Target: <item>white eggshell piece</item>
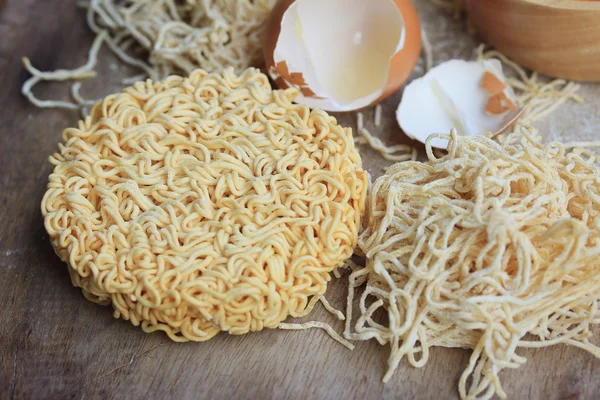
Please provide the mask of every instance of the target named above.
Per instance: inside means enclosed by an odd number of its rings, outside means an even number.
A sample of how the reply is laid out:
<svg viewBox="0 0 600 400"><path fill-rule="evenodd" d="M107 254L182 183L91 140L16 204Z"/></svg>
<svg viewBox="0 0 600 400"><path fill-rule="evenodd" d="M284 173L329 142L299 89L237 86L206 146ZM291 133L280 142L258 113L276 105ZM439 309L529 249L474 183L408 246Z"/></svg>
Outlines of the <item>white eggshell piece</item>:
<svg viewBox="0 0 600 400"><path fill-rule="evenodd" d="M278 42L274 52L274 59L276 63L282 61L286 62L290 71L301 71L307 85L316 93L323 93L325 89L321 85L317 77L302 35L303 29L302 23L298 14L297 3L293 3L288 9L283 16L281 24L281 30Z"/></svg>
<svg viewBox="0 0 600 400"><path fill-rule="evenodd" d="M453 114L447 113L442 104L437 98L430 80L417 79L405 88L401 104L397 111L397 117L401 127L408 137L423 142L430 133L449 133L448 127L455 127L461 122L453 119ZM443 148L447 147L447 140L433 139L432 144L434 147Z"/></svg>
<svg viewBox="0 0 600 400"><path fill-rule="evenodd" d="M485 107L490 95L481 86L483 76L486 71L492 72L505 82L501 64L498 60L469 61L459 60L451 60L437 66L431 70L423 77L415 80L406 87L400 104L397 111L397 119L404 132L410 137L424 143L427 137L434 133L448 133L453 128L457 129L458 133L465 136L476 136L498 131L506 124L507 113L493 115L486 112ZM431 142L433 147L447 148L447 140L435 139ZM514 95L513 91L508 91L509 96L514 100Z"/></svg>
<svg viewBox="0 0 600 400"><path fill-rule="evenodd" d="M274 52L274 64L284 61L289 71L302 74L304 83L316 96L299 95L297 101L312 108L319 108L329 111L349 111L367 107L383 94L390 71L390 59L403 48L405 37L405 29L403 17L393 0L297 0L284 13L281 23L281 31ZM270 71L272 77L276 79L274 72Z"/></svg>

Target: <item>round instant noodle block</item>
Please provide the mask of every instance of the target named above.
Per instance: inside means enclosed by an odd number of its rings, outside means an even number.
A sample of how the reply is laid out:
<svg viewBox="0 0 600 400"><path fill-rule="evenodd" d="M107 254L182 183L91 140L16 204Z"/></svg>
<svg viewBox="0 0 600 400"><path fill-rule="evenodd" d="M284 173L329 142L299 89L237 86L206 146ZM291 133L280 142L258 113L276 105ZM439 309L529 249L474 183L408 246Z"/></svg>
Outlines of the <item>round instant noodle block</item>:
<svg viewBox="0 0 600 400"><path fill-rule="evenodd" d="M272 91L267 77L254 68L237 75L230 69L216 75L198 69L186 78L174 76L160 82L140 82L99 102L77 128L65 129L59 151L49 158L54 166L42 204L45 225L56 253L68 264L72 281L90 301L114 306L114 315L141 326L147 332L163 330L175 341L206 341L222 330L235 335L275 327L289 316L299 316L305 310L311 296L324 294L330 273L353 254L367 190L367 174L361 167L361 160L353 142L352 133L325 112L293 104L296 90Z"/></svg>

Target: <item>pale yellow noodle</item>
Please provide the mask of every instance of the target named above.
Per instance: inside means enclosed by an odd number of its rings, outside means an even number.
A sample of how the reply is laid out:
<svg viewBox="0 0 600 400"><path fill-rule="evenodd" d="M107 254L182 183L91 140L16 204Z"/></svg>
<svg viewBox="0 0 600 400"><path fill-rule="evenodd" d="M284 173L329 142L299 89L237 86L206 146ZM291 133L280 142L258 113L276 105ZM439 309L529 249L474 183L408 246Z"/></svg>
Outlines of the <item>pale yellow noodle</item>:
<svg viewBox="0 0 600 400"><path fill-rule="evenodd" d="M115 0L91 0L86 6L88 13L88 24L95 31L105 30L109 32L109 38L114 48L122 50L123 54L141 62L140 54L145 54L148 63L138 65L147 71L148 75L155 79L174 74L186 74L199 67L212 72L217 72L227 67L233 67L238 72L252 65L261 64L261 43L266 21L272 8L275 4L275 0L188 0L184 2L169 0L128 0L123 2Z"/></svg>
<svg viewBox="0 0 600 400"><path fill-rule="evenodd" d="M331 326L319 321L311 321L304 323L281 323L279 326L280 329L289 330L304 330L314 328L322 329L331 337L338 342L350 350L354 350L355 346L335 332Z"/></svg>
<svg viewBox="0 0 600 400"><path fill-rule="evenodd" d="M74 70L62 70L45 73L36 70L26 57L23 62L33 76L23 86L22 92L35 106L49 108L83 109L89 101L79 96L76 103L60 101L41 101L34 96L31 90L39 82L55 80L80 80L96 77L95 65L102 42L123 62L143 71L143 75L135 77L137 81L147 77L156 80L175 74L186 75L197 68L202 68L211 72L219 72L228 67L233 67L238 73L251 66L262 64L261 43L266 21L276 0L188 0L184 1L162 0L91 0L79 2L79 6L87 9L87 25L98 36L90 50L90 61L84 67ZM127 79L123 84L132 84L131 79Z"/></svg>
<svg viewBox="0 0 600 400"><path fill-rule="evenodd" d="M433 49L431 43L425 30L426 29L422 29L422 33L423 53L425 61L425 73L429 72L433 67Z"/></svg>
<svg viewBox="0 0 600 400"><path fill-rule="evenodd" d="M416 149L408 145L402 144L387 146L377 137L373 135L367 129L363 128L358 130L358 133L366 142L370 147L379 152L382 157L386 160L400 162L398 161L416 160L418 154L417 153Z"/></svg>
<svg viewBox="0 0 600 400"><path fill-rule="evenodd" d="M323 296L319 298L319 300L325 309L330 313L340 320L345 320L345 316L344 315L341 311L334 308L324 296Z"/></svg>
<svg viewBox="0 0 600 400"><path fill-rule="evenodd" d="M565 143L562 145L566 148L585 148L600 147L600 140L596 140L598 141L585 141L571 142Z"/></svg>
<svg viewBox="0 0 600 400"><path fill-rule="evenodd" d="M365 229L359 237L359 247L366 254L367 266L351 273L347 303L345 338L359 340L375 339L391 349L385 381L389 380L403 358L417 368L427 363L431 346L460 347L474 350L459 383L459 395L463 399L507 397L498 378L502 369L520 367L527 360L516 353L520 347L544 347L559 344L575 345L600 357L600 349L589 342L594 324L600 322L600 171L577 151L567 153L559 142L543 146L532 131L520 127L519 132L506 136L501 145L488 138L435 135L450 140L447 156L436 158L428 140L427 150L429 161L397 163L374 183L366 213ZM358 300L359 316L352 316L356 288L365 283L367 287ZM378 322L374 316L378 312L386 313L388 322ZM538 340L525 341L526 334Z"/></svg>
<svg viewBox="0 0 600 400"><path fill-rule="evenodd" d="M379 127L381 126L382 112L382 108L381 104L377 104L375 108L374 119L374 123L375 127Z"/></svg>
<svg viewBox="0 0 600 400"><path fill-rule="evenodd" d="M331 271L343 265L355 248L369 180L353 143L351 130L342 127L327 113L291 103L297 94L296 90L272 91L267 77L254 68L237 75L229 68L220 74L196 70L187 78L173 76L157 83L148 79L100 101L76 128L65 129L59 151L49 158L54 166L41 206L45 225L56 253L68 264L72 281L91 301L114 306L114 316L141 326L147 332L163 330L175 341L208 340L221 330L236 334L276 327L289 316L302 316L326 290Z"/></svg>
<svg viewBox="0 0 600 400"><path fill-rule="evenodd" d="M379 152L384 159L392 161L398 161L415 160L417 156L416 149L412 148L411 146L402 144L398 145L387 146L377 137L371 134L364 126L364 116L362 112L357 112L357 135L354 136L354 142L357 144L368 144L370 147ZM376 117L378 112L376 107L375 113Z"/></svg>
<svg viewBox="0 0 600 400"><path fill-rule="evenodd" d="M98 55L103 43L107 36L105 32L98 35L91 46L86 64L78 68L71 70L66 70L62 69L50 72L43 72L33 67L29 59L25 56L22 61L25 67L32 76L22 85L22 94L28 98L31 103L40 108L50 108L79 109L85 105L85 100L80 96L74 98L78 103L50 100L40 100L33 94L32 89L40 82L47 81L85 80L95 77L96 73L94 69L96 67ZM78 93L78 88L72 92L75 97Z"/></svg>

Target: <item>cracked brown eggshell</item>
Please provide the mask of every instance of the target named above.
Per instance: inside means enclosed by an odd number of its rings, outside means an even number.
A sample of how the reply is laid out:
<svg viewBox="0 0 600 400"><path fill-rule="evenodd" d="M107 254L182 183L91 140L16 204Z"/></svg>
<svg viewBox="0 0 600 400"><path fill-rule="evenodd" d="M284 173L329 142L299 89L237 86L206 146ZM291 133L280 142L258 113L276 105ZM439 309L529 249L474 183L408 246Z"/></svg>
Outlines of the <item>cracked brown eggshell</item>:
<svg viewBox="0 0 600 400"><path fill-rule="evenodd" d="M280 0L273 10L269 20L264 41L264 55L266 67L271 77L279 88L296 87L300 92L297 102L316 108L337 112L352 111L374 105L394 93L405 83L418 61L421 49L421 27L415 8L410 0L377 0L366 2L362 0Z"/></svg>

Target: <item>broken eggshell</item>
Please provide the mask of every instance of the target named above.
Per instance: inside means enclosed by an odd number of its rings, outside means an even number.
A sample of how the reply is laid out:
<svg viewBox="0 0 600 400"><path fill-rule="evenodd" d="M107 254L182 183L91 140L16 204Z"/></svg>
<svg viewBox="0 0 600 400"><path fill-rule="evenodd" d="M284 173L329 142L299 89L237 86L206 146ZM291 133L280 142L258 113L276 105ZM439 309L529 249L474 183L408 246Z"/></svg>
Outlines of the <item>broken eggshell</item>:
<svg viewBox="0 0 600 400"><path fill-rule="evenodd" d="M328 111L352 111L375 104L395 92L408 78L419 58L421 46L421 29L417 14L410 0L280 0L272 12L264 43L265 62L269 73L279 88L295 87L301 92L295 100L312 108L319 108Z"/></svg>
<svg viewBox="0 0 600 400"><path fill-rule="evenodd" d="M521 113L517 109L515 95L511 88L507 85L500 61L492 59L477 61L451 60L441 64L432 69L423 77L413 81L405 88L402 99L397 111L397 119L400 126L407 136L424 143L429 135L436 133L446 133L455 127L460 135L469 136L484 135L488 133L498 133L514 123ZM445 149L449 141L436 138L431 141L433 147Z"/></svg>

